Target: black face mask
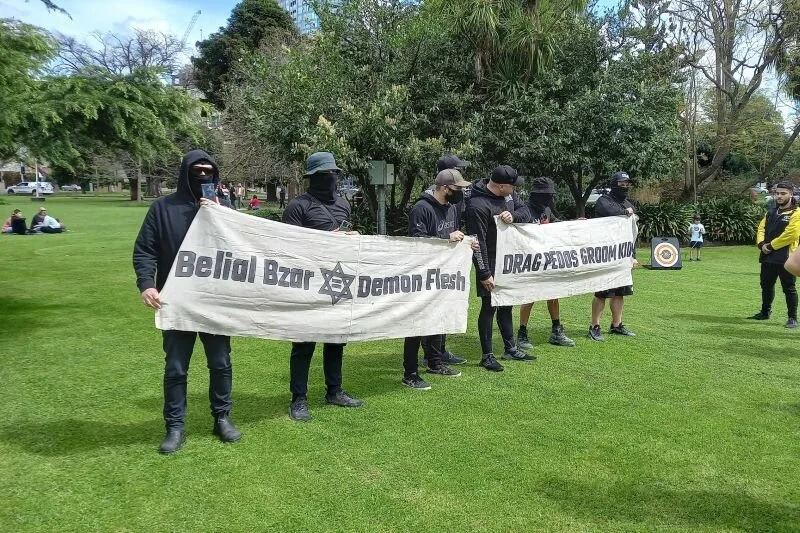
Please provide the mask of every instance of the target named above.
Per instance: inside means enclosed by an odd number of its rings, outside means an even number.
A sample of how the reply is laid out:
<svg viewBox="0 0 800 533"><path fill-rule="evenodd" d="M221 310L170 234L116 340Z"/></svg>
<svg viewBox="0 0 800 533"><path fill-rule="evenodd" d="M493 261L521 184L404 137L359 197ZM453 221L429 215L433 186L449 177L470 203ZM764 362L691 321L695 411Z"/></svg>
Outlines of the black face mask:
<svg viewBox="0 0 800 533"><path fill-rule="evenodd" d="M462 190L450 190L450 193L447 198L449 203L454 204L460 203L464 198L464 194Z"/></svg>
<svg viewBox="0 0 800 533"><path fill-rule="evenodd" d="M335 201L336 189L338 178L338 173L326 172L328 173L319 173L311 175L309 179L309 184L308 193L323 202L331 202Z"/></svg>
<svg viewBox="0 0 800 533"><path fill-rule="evenodd" d="M616 184L611 187L611 196L617 200L622 201L626 199L628 194L629 189L617 186Z"/></svg>
<svg viewBox="0 0 800 533"><path fill-rule="evenodd" d="M203 197L202 184L213 184L213 175L210 174L206 176L198 176L190 175L189 179L189 183L190 189L194 196L198 200Z"/></svg>
<svg viewBox="0 0 800 533"><path fill-rule="evenodd" d="M550 193L531 193L531 202L535 205L543 208L552 206L553 200L555 195Z"/></svg>

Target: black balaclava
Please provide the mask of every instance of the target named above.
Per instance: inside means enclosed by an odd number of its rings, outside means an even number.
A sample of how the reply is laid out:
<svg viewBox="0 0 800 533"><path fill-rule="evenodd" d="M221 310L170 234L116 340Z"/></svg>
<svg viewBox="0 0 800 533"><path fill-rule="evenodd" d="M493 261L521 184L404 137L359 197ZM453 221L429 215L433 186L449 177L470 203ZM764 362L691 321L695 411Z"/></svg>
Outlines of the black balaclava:
<svg viewBox="0 0 800 533"><path fill-rule="evenodd" d="M624 188L619 186L619 182L615 182L610 187L611 191L610 195L616 200L620 202L626 200L628 194L629 188Z"/></svg>
<svg viewBox="0 0 800 533"><path fill-rule="evenodd" d="M189 183L190 189L196 198L199 199L203 197L202 184L213 184L214 180L214 175L213 170L204 176L194 176L190 166L189 171ZM205 160L199 160L192 164L210 164L210 162Z"/></svg>
<svg viewBox="0 0 800 533"><path fill-rule="evenodd" d="M460 202L464 199L464 194L463 190L449 190L449 194L447 197L447 201L451 204L456 204Z"/></svg>
<svg viewBox="0 0 800 533"><path fill-rule="evenodd" d="M549 206L552 210L555 194L549 193L531 193L530 200L533 207L535 207L538 212L543 212Z"/></svg>
<svg viewBox="0 0 800 533"><path fill-rule="evenodd" d="M307 192L322 202L329 203L335 202L336 194L336 189L338 178L338 173L332 172L321 172L309 175L309 187Z"/></svg>

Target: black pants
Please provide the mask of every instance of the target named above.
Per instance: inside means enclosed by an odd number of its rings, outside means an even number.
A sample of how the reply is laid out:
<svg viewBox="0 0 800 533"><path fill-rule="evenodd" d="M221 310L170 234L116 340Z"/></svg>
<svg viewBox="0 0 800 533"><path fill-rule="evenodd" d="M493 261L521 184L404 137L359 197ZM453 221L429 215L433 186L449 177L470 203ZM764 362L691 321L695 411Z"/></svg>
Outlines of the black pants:
<svg viewBox="0 0 800 533"><path fill-rule="evenodd" d="M481 295L481 307L478 319L478 330L482 351L484 355L493 352L492 342L493 330L493 318L496 311L496 320L502 337L505 350L510 350L515 346L513 325L512 306L491 307L491 295Z"/></svg>
<svg viewBox="0 0 800 533"><path fill-rule="evenodd" d="M783 264L777 264L764 262L761 265L760 279L762 292L762 313L766 315L770 313L775 294L774 287L777 279L780 279L786 302L788 314L788 318L797 320L798 297L795 285L796 277L785 270Z"/></svg>
<svg viewBox="0 0 800 533"><path fill-rule="evenodd" d="M422 345L425 357L428 361L428 367L435 368L442 364L442 349L444 341L444 335L431 335L433 336L415 337L406 337L404 343L404 376L408 377L413 374L418 372L418 354L420 346Z"/></svg>
<svg viewBox="0 0 800 533"><path fill-rule="evenodd" d="M167 429L183 428L186 411L187 379L190 361L198 332L166 330L162 332L163 348L166 355L163 385L164 389L164 402L163 415ZM198 333L204 347L209 371L209 397L211 414L215 417L228 413L232 406L231 396L232 384L232 375L230 337L203 333Z"/></svg>
<svg viewBox="0 0 800 533"><path fill-rule="evenodd" d="M43 233L49 233L51 234L60 233L64 232L62 228L53 228L45 226L41 226L40 231Z"/></svg>
<svg viewBox="0 0 800 533"><path fill-rule="evenodd" d="M285 200L286 200L285 196L281 196L279 200L279 208L285 208Z"/></svg>
<svg viewBox="0 0 800 533"><path fill-rule="evenodd" d="M307 396L308 388L308 379L311 362L316 345L314 342L304 342L302 343L292 343L292 347L290 359L290 389L293 401L298 398ZM342 368L344 344L335 344L325 343L323 347L323 371L328 394L332 395L341 390L342 380Z"/></svg>

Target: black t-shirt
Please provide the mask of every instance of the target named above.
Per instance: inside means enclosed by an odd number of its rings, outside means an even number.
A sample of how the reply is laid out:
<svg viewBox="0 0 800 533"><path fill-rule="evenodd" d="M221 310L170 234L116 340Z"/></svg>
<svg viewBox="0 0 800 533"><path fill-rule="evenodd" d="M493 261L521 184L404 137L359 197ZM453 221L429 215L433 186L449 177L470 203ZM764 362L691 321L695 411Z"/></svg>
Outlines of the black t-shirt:
<svg viewBox="0 0 800 533"><path fill-rule="evenodd" d="M332 231L338 228L342 222L349 219L351 211L350 204L343 197L336 197L333 203L325 203L305 192L289 202L283 213L282 221L289 224L324 231Z"/></svg>

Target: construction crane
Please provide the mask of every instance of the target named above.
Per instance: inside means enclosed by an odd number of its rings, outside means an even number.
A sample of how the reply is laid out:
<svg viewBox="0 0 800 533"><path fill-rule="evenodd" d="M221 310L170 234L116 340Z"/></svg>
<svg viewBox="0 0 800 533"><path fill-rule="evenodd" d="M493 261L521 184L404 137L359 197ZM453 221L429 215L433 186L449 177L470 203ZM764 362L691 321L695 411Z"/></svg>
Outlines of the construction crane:
<svg viewBox="0 0 800 533"><path fill-rule="evenodd" d="M189 24L186 29L181 42L182 48L186 46L186 43L190 34L196 23L198 19L201 14L201 10L197 10L194 14Z"/></svg>

